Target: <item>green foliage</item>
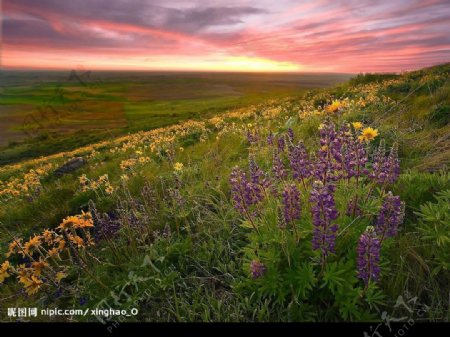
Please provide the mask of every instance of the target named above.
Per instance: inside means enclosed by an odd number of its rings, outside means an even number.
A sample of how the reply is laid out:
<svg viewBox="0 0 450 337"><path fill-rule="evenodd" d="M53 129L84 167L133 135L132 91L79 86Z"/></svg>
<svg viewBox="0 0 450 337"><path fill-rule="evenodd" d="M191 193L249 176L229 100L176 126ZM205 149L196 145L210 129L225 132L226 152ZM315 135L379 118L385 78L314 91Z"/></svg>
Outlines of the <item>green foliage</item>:
<svg viewBox="0 0 450 337"><path fill-rule="evenodd" d="M431 114L431 121L435 123L437 127L442 127L448 125L450 122L450 105L442 105L437 107L436 107L432 113Z"/></svg>
<svg viewBox="0 0 450 337"><path fill-rule="evenodd" d="M429 201L420 206L420 211L415 213L419 218L419 226L418 228L421 233L423 240L432 244L435 255L435 260L439 267L448 270L450 266L450 190L446 190L437 193L435 197L436 201L435 203Z"/></svg>
<svg viewBox="0 0 450 337"><path fill-rule="evenodd" d="M443 171L434 173L410 171L401 175L399 180L395 187L394 191L399 194L406 203L408 205L407 210L412 215L413 211L418 211L421 205L434 199L434 195L438 192L450 188L450 173Z"/></svg>

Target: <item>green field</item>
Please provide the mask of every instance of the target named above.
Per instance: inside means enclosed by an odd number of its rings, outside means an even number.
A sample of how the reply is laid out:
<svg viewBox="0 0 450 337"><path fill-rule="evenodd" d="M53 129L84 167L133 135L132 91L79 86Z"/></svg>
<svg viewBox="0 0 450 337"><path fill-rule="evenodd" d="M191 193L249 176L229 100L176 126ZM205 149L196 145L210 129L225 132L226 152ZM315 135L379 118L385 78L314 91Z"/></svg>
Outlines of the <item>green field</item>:
<svg viewBox="0 0 450 337"><path fill-rule="evenodd" d="M31 158L68 150L97 141L126 133L163 127L185 120L206 118L223 112L229 109L246 106L273 98L288 96L298 97L307 89L330 86L346 80L351 76L343 74L244 74L222 73L145 73L109 72L89 73L77 71L73 73L51 72L7 72L3 71L0 75L2 86L0 93L0 164L11 163L26 158Z"/></svg>

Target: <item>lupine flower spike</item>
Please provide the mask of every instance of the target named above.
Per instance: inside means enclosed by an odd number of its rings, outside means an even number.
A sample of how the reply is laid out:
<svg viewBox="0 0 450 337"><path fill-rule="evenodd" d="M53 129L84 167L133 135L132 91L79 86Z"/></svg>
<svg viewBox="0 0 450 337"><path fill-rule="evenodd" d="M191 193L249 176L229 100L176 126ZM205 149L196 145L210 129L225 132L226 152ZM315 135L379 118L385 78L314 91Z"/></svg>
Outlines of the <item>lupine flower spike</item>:
<svg viewBox="0 0 450 337"><path fill-rule="evenodd" d="M297 241L298 243L299 239L298 234L295 222L295 220L301 219L300 218L301 207L300 202L300 194L295 184L291 184L286 186L282 194L283 198L284 213L284 219L286 224L290 224L293 228L296 235Z"/></svg>
<svg viewBox="0 0 450 337"><path fill-rule="evenodd" d="M338 226L332 222L337 218L338 214L335 205L334 195L335 187L330 184L325 185L320 181L315 181L311 192L310 201L312 205L311 211L313 219L313 224L314 226L312 244L314 250L320 250L322 257L322 264L324 264L325 259L330 253L334 253L334 249L336 234Z"/></svg>
<svg viewBox="0 0 450 337"><path fill-rule="evenodd" d="M388 192L388 194L384 197L382 206L377 218L376 225L376 231L380 237L380 243L386 238L395 236L397 234L399 225L402 224L404 216L404 205L401 201L399 196L394 196L392 192Z"/></svg>
<svg viewBox="0 0 450 337"><path fill-rule="evenodd" d="M369 226L361 235L358 242L357 253L357 258L358 278L362 279L367 286L370 281L378 281L380 272L379 264L380 258L380 253L381 245L374 228L375 227Z"/></svg>

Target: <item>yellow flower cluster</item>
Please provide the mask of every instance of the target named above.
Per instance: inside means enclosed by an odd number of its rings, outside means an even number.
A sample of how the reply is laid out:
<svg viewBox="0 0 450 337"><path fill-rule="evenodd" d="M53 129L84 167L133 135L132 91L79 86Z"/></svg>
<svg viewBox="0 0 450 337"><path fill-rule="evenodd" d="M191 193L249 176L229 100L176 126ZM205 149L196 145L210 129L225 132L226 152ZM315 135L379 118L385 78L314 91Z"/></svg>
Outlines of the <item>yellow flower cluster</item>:
<svg viewBox="0 0 450 337"><path fill-rule="evenodd" d="M8 201L15 197L20 197L24 198L38 195L40 192L42 187L41 184L41 180L48 175L53 166L50 162L49 164L43 165L35 169L31 169L27 172L20 178L11 178L9 181L5 182L0 181L0 200L4 201Z"/></svg>
<svg viewBox="0 0 450 337"><path fill-rule="evenodd" d="M101 176L97 179L89 179L84 173L83 175L79 177L79 180L81 187L82 192L93 191L99 191L99 190L103 191L107 194L109 195L113 193L114 192L114 188L110 183L108 174L105 174Z"/></svg>
<svg viewBox="0 0 450 337"><path fill-rule="evenodd" d="M223 117L217 116L214 117L209 119L208 122L210 124L217 130L221 130L225 124Z"/></svg>
<svg viewBox="0 0 450 337"><path fill-rule="evenodd" d="M59 284L67 275L69 261L72 265L76 256L80 256L82 249L94 245L94 241L90 233L89 229L94 226L91 213L82 212L81 214L65 218L55 230L48 229L37 235L30 237L28 241L24 242L20 239L14 238L9 245L9 249L6 255L8 259L12 256L18 256L20 260L26 258L29 262L28 264L22 263L14 265L9 260L5 260L1 265L0 270L0 284L15 274L18 281L29 295L35 294L41 287Z"/></svg>
<svg viewBox="0 0 450 337"><path fill-rule="evenodd" d="M223 118L235 119L244 120L252 118L256 118L256 112L258 108L257 106L251 106L249 107L241 108L233 110L222 115Z"/></svg>
<svg viewBox="0 0 450 337"><path fill-rule="evenodd" d="M276 107L271 107L263 111L262 116L263 114L263 119L270 120L278 118L279 116L282 112L282 107L280 106L274 106Z"/></svg>

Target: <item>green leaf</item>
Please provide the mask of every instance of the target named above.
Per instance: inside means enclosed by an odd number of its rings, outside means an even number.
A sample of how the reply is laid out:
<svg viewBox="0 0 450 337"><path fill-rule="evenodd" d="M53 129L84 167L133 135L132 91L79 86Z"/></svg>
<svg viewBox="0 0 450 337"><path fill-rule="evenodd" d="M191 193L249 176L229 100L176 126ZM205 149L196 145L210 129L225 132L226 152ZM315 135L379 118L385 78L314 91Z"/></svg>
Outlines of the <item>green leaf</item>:
<svg viewBox="0 0 450 337"><path fill-rule="evenodd" d="M287 281L292 287L294 291L296 296L302 299L306 299L311 290L313 290L314 286L316 283L317 279L314 272L312 264L303 263L298 267L292 270L290 270L287 276Z"/></svg>
<svg viewBox="0 0 450 337"><path fill-rule="evenodd" d="M326 265L323 276L323 283L321 284L321 288L327 286L333 294L336 294L339 290L343 289L346 281L343 276L346 272L345 268L339 269L338 263L334 262Z"/></svg>
<svg viewBox="0 0 450 337"><path fill-rule="evenodd" d="M386 297L380 290L376 284L372 283L370 283L365 293L364 292L365 299L367 303L371 309L385 304L384 300Z"/></svg>

